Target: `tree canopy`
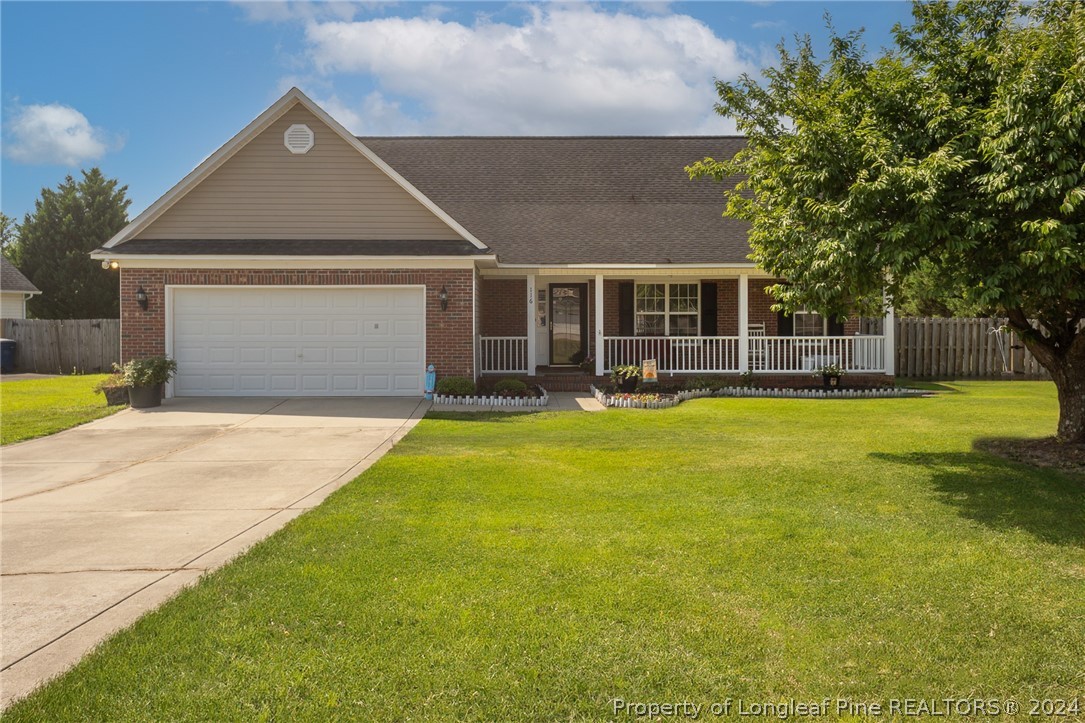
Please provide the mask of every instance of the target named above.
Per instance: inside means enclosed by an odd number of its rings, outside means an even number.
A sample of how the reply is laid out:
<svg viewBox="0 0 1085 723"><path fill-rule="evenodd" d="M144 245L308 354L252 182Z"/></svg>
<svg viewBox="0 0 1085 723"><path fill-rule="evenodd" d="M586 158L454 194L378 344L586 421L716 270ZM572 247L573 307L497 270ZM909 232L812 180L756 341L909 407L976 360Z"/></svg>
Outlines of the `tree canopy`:
<svg viewBox="0 0 1085 723"><path fill-rule="evenodd" d="M797 38L793 48L780 44L778 65L764 71L764 80L745 76L732 83L717 81L718 112L734 118L750 143L731 160L705 159L687 168L692 176L743 177L735 189L726 192L726 214L749 221L753 261L788 282L772 288L780 308L789 311L806 304L830 314L881 313L884 293L899 295L914 273L928 274L930 283L958 292L962 305L1004 314L1058 385L1061 410L1059 439L1085 441L1085 340L1081 333L1085 298L1085 4L1067 0L1022 3L1011 0L940 0L913 4L913 24L894 28L895 47L869 59L859 32L832 33L828 59L816 59L809 36Z"/></svg>
<svg viewBox="0 0 1085 723"><path fill-rule="evenodd" d="M33 212L26 215L14 241L5 248L5 253L30 281L43 292L28 300L28 312L38 318L115 318L119 315L118 282L116 276L89 257L89 252L103 244L127 223L127 209L130 203L126 196L127 186L119 186L117 180L106 178L98 168L91 168L78 182L70 175L55 189L43 188Z"/></svg>

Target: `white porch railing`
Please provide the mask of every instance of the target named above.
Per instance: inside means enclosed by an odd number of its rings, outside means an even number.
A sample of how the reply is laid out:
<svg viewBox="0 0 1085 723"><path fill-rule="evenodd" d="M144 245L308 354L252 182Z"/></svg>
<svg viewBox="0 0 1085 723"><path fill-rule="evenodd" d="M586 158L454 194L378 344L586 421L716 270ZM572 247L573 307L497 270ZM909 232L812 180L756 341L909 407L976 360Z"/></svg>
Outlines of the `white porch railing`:
<svg viewBox="0 0 1085 723"><path fill-rule="evenodd" d="M751 335L748 339L749 349L746 367L755 373L810 373L822 366L834 363L849 373L885 373L885 338L881 335L865 335L822 337L772 337ZM646 359L656 359L659 372L685 374L736 373L741 370L739 359L740 337L604 337L604 370L623 364L639 365ZM480 372L528 374L527 336L479 337Z"/></svg>
<svg viewBox="0 0 1085 723"><path fill-rule="evenodd" d="M771 337L752 335L748 337L749 353L746 367L756 373L809 373L825 365L836 364L847 372L885 373L885 337L880 335L835 336L831 337ZM608 370L613 366L621 364L640 365L644 359L656 359L659 372L672 373L736 373L741 370L739 359L740 337L604 337L604 368Z"/></svg>
<svg viewBox="0 0 1085 723"><path fill-rule="evenodd" d="M753 337L749 338L750 360L749 368L754 372L771 373L808 373L826 365L835 364L847 372L885 373L885 337L880 335L856 335L852 336L813 337Z"/></svg>
<svg viewBox="0 0 1085 723"><path fill-rule="evenodd" d="M485 373L519 373L524 374L528 373L527 352L527 337L512 336L506 337L479 337L480 372Z"/></svg>
<svg viewBox="0 0 1085 723"><path fill-rule="evenodd" d="M608 370L613 366L630 364L639 365L645 359L657 359L657 369L662 372L686 373L733 372L739 371L739 337L728 337L691 336L687 337L604 337L604 368Z"/></svg>

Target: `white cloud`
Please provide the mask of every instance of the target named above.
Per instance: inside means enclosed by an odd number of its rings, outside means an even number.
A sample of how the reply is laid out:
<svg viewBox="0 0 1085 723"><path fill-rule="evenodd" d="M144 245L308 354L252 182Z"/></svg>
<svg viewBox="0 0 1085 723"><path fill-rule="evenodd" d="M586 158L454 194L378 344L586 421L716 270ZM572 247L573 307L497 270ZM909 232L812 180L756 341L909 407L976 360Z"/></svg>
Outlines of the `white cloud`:
<svg viewBox="0 0 1085 723"><path fill-rule="evenodd" d="M40 105L17 105L9 109L4 152L10 158L18 162L28 164L54 164L68 166L78 166L86 161L97 160L111 150L118 150L124 144L120 139L112 138L100 128L92 126L84 115L74 108L59 103Z"/></svg>
<svg viewBox="0 0 1085 723"><path fill-rule="evenodd" d="M382 92L375 100L371 95L355 116L362 126L368 123L365 113L378 110L388 119L405 115L389 99L401 98L423 109L422 132L479 134L692 133L707 126L720 127L711 109L716 99L712 79L733 79L743 72L755 72L747 52L732 40L720 38L704 23L686 15L634 15L589 5L528 6L524 24L497 23L481 17L470 25L428 17L371 19L364 21L308 21L305 30L314 71L328 81L340 75L373 76Z"/></svg>
<svg viewBox="0 0 1085 723"><path fill-rule="evenodd" d="M398 4L394 2L363 2L339 0L322 1L300 0L233 0L233 3L242 9L249 20L256 22L277 22L331 20L352 20L359 11L371 11Z"/></svg>
<svg viewBox="0 0 1085 723"><path fill-rule="evenodd" d="M754 29L765 29L782 28L786 26L786 22L777 20L778 21L758 21L753 23L751 27Z"/></svg>

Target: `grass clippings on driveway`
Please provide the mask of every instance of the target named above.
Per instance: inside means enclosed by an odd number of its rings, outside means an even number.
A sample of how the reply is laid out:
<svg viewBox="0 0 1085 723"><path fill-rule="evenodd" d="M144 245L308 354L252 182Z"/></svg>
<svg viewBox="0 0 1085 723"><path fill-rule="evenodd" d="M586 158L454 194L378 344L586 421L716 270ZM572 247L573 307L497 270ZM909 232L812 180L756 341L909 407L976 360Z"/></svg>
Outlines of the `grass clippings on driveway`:
<svg viewBox="0 0 1085 723"><path fill-rule="evenodd" d="M720 399L692 401L667 411L612 410L603 414L443 415L426 419L392 452L321 506L102 646L69 673L7 711L7 720L440 720L517 721L614 719L613 702L820 701L825 697L884 703L892 698L1069 698L1085 691L1085 482L1079 477L1027 467L972 449L977 436L1050 436L1057 416L1053 386L1040 383L970 383L929 399L853 400Z"/></svg>
<svg viewBox="0 0 1085 723"><path fill-rule="evenodd" d="M0 384L0 443L8 444L51 434L106 416L120 410L123 406L107 407L104 395L94 391L94 387L109 375L91 374L5 381Z"/></svg>

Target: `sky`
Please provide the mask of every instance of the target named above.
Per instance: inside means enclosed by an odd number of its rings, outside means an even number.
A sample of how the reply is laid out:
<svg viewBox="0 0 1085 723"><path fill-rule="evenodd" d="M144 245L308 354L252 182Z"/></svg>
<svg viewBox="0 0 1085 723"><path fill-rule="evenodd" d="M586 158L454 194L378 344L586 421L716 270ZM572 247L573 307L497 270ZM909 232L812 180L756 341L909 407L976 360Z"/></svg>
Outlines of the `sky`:
<svg viewBox="0 0 1085 723"><path fill-rule="evenodd" d="M360 135L665 135L734 133L734 122L715 113L714 79L729 81L773 65L776 44L809 33L820 56L827 50L826 12L839 32L863 28L870 53L891 44L891 27L911 17L908 2L769 2L510 3L506 2L2 2L0 14L0 210L21 221L43 189L95 165L128 187L131 217L143 210L289 89L298 86L350 130Z"/></svg>

